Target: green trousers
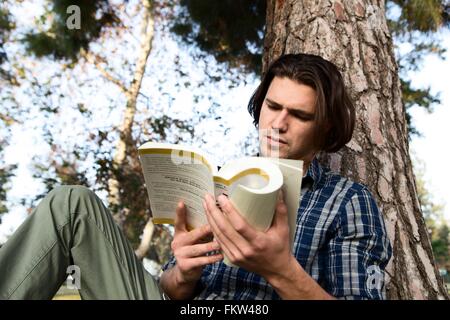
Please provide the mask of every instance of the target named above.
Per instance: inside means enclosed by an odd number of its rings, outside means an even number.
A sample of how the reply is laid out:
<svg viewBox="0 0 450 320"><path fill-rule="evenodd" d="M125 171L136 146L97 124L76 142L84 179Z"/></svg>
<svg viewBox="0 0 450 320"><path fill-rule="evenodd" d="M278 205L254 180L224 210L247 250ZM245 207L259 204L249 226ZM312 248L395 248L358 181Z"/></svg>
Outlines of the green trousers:
<svg viewBox="0 0 450 320"><path fill-rule="evenodd" d="M74 271L75 284L79 284L79 291L82 299L161 299L162 294L155 279L144 269L142 262L137 259L131 246L126 238L114 221L110 213L99 198L87 188L80 186L62 186L51 191L4 245L0 249L0 299L52 299L70 272Z"/></svg>

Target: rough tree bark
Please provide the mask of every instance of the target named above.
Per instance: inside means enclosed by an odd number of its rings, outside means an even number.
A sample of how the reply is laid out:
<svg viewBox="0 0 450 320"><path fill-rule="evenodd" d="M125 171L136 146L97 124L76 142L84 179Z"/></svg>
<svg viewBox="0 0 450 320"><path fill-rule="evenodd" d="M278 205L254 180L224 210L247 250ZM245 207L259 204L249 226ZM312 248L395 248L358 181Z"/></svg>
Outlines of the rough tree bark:
<svg viewBox="0 0 450 320"><path fill-rule="evenodd" d="M356 104L357 116L357 125L351 142L340 152L320 157L332 170L368 186L376 198L379 206L384 215L394 254L387 268L388 280L387 289L388 299L441 299L448 298L446 290L436 267L429 237L419 205L409 152L404 106L401 99L401 90L391 37L386 22L384 1L366 0L345 0L340 1L326 0L305 1L285 0L268 0L266 27L266 35L264 47L263 70L266 70L269 63L282 54L303 52L320 55L336 64L342 72L350 93Z"/></svg>

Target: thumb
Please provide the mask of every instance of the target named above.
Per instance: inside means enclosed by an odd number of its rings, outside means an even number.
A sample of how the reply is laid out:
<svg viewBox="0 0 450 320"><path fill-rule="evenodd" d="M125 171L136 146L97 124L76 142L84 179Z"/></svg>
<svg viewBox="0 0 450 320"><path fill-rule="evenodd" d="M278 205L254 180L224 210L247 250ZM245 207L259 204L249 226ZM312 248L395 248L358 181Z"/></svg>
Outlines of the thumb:
<svg viewBox="0 0 450 320"><path fill-rule="evenodd" d="M281 189L280 190L278 195L278 199L275 212L274 220L273 222L273 226L277 228L281 226L287 226L288 224L288 220L287 207L285 203L284 204L283 193Z"/></svg>
<svg viewBox="0 0 450 320"><path fill-rule="evenodd" d="M284 193L281 187L278 194L278 199L277 197L278 202L284 202Z"/></svg>
<svg viewBox="0 0 450 320"><path fill-rule="evenodd" d="M176 209L176 215L175 224L174 226L176 231L187 231L187 225L186 227L187 222L186 213L186 208L183 202L181 201L180 201L177 206Z"/></svg>

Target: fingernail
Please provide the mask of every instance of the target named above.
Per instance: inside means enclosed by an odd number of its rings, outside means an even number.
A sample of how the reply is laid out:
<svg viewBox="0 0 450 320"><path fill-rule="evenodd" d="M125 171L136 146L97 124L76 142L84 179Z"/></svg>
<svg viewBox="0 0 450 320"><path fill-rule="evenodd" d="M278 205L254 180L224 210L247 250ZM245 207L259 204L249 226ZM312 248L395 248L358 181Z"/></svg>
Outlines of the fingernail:
<svg viewBox="0 0 450 320"><path fill-rule="evenodd" d="M223 194L222 194L218 196L218 200L219 204L223 204L223 203L225 200L226 196Z"/></svg>
<svg viewBox="0 0 450 320"><path fill-rule="evenodd" d="M278 195L278 201L283 201L283 191L284 190L280 189Z"/></svg>

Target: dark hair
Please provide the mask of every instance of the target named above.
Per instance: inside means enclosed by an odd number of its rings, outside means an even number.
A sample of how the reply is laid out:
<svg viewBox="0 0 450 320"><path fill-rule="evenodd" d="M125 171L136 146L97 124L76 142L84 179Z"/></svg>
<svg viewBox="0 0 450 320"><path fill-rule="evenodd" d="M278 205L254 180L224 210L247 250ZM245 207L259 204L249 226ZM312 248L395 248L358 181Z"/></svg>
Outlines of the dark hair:
<svg viewBox="0 0 450 320"><path fill-rule="evenodd" d="M253 94L248 105L248 110L254 119L253 123L258 127L261 108L269 87L274 77L287 78L297 82L311 87L315 90L317 95L316 104L315 121L318 123L314 133L316 145L320 150L328 152L336 152L351 140L355 124L355 113L353 104L345 88L341 74L334 64L316 55L304 54L288 54L280 57L271 64L258 87ZM327 124L329 127L327 131Z"/></svg>

